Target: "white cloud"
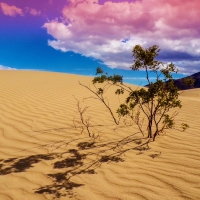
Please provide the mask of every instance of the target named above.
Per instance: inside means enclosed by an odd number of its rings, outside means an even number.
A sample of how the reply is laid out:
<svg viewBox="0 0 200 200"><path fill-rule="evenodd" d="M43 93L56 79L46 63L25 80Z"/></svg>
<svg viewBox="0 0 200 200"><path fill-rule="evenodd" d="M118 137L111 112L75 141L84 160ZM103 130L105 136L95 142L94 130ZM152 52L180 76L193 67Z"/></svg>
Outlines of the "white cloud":
<svg viewBox="0 0 200 200"><path fill-rule="evenodd" d="M200 61L193 61L183 60L181 61L175 61L174 63L177 67L180 73L181 71L181 73L186 75L190 74L193 74L197 72L199 72L200 68Z"/></svg>
<svg viewBox="0 0 200 200"><path fill-rule="evenodd" d="M196 3L196 7L186 2L186 4L174 4L174 1L168 0L168 4L165 0L155 1L157 0L147 0L132 2L127 2L115 3L110 1L105 3L102 5L98 4L98 0L69 0L71 4L63 9L62 23L55 20L45 23L43 27L47 29L47 32L55 38L54 40L49 40L48 44L55 49L65 52L70 51L81 54L87 57L92 57L101 61L105 64L112 68L130 68L133 61L132 54L132 48L137 44L147 47L157 44L163 51L168 52L173 51L186 53L191 55L194 57L200 57L200 40L197 27L196 25L200 23L200 20L194 17L200 14L198 7L200 3ZM179 64L180 71L187 71L187 67L183 57L183 62ZM181 9L186 11L190 8L193 8L193 15L191 16L190 12L186 12L183 16ZM200 70L200 66L194 66ZM193 21L188 20L192 17Z"/></svg>
<svg viewBox="0 0 200 200"><path fill-rule="evenodd" d="M7 66L0 65L0 70L16 70L16 68L7 67Z"/></svg>

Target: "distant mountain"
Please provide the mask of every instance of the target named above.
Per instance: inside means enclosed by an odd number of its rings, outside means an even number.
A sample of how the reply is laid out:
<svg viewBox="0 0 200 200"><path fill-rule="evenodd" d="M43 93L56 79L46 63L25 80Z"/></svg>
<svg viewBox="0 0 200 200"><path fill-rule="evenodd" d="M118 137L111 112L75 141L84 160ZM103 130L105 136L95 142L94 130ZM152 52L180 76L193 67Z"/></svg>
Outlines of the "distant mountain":
<svg viewBox="0 0 200 200"><path fill-rule="evenodd" d="M188 76L187 77L174 80L175 85L181 90L185 90L189 89L200 88L200 72L196 73L192 75ZM193 78L194 80L194 85L192 86L188 86L183 83L185 78ZM147 87L150 85L145 85L145 87Z"/></svg>
<svg viewBox="0 0 200 200"><path fill-rule="evenodd" d="M175 80L174 79L175 84L180 90L184 90L196 88L200 88L200 72L196 73L192 75L188 76L187 77ZM194 85L192 86L188 86L183 83L183 82L185 78L193 78L194 80Z"/></svg>

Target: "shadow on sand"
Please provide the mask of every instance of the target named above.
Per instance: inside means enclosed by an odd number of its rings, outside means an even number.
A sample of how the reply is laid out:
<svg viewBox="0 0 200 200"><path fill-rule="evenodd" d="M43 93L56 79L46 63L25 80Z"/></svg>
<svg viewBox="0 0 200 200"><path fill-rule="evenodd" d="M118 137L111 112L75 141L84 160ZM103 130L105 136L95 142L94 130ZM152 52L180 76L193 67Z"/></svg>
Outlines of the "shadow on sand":
<svg viewBox="0 0 200 200"><path fill-rule="evenodd" d="M75 148L71 149L66 149L66 151L62 153L55 153L32 155L27 157L19 158L11 158L3 160L2 158L0 161L0 176L7 175L11 173L18 173L25 172L29 169L35 167L38 162L43 161L51 161L56 172L55 173L45 174L52 179L52 184L43 186L37 189L33 192L40 194L46 194L51 195L51 198L59 198L63 196L67 196L68 198L72 198L75 194L72 189L83 186L83 184L74 182L70 179L81 174L91 174L91 175L96 173L95 169L99 167L104 163L116 162L123 162L124 160L122 155L126 152L131 150L135 150L137 154L141 154L145 151L149 150L149 139L145 138L138 138L136 133L132 135L121 139L111 141L103 142L96 142L90 139L80 141L76 140L68 141L68 143L72 142L76 142ZM153 155L148 155L153 158L159 155Z"/></svg>

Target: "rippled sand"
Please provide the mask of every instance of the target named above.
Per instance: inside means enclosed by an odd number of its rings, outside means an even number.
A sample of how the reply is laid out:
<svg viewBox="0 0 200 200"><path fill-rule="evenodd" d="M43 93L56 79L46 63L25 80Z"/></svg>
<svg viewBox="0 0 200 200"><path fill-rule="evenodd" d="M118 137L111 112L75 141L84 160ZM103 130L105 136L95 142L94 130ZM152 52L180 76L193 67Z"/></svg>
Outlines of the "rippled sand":
<svg viewBox="0 0 200 200"><path fill-rule="evenodd" d="M79 85L78 81L86 85L91 85L92 78L75 75L45 72L21 71L0 71L1 76L0 83L0 189L0 200L38 200L53 199L102 200L184 200L199 200L200 194L200 89L186 90L181 96L183 107L179 112L177 119L178 124L185 122L191 126L186 132L181 132L178 128L168 131L163 135L159 136L156 141L147 145L135 125L127 128L123 125L115 126L111 117L103 105L92 97L89 91ZM78 112L77 99L80 104L80 110L90 106L83 114L84 120L90 123L91 134L101 137L94 141L89 138L87 132L80 122L80 116ZM113 93L108 93L110 105L114 110L120 102Z"/></svg>

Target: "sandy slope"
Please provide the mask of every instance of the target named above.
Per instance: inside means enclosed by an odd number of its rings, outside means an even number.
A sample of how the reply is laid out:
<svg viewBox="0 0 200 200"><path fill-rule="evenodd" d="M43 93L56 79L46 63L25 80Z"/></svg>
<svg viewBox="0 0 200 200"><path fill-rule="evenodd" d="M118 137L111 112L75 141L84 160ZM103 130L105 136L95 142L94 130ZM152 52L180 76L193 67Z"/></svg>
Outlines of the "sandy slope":
<svg viewBox="0 0 200 200"><path fill-rule="evenodd" d="M166 135L158 137L157 141L149 145L150 149L146 151L141 151L148 146L138 147L145 142L139 139L140 135L135 133L139 130L134 126L130 128L122 126L116 127L106 109L95 99L86 99L83 103L81 100L92 95L87 90L79 85L78 80L87 85L91 84L91 78L82 76L54 73L23 71L0 71L1 76L0 83L0 188L0 199L5 200L9 199L20 200L39 200L56 198L60 199L107 200L113 199L120 200L161 200L176 200L191 199L196 200L200 198L200 129L199 125L200 119L199 115L200 109L200 90L185 91L181 97L183 106L177 118L178 123L186 122L191 126L186 133L178 130L168 131ZM80 119L77 110L77 102L75 98L79 99L82 107L89 105L88 111L84 115L85 119L92 116L90 120L92 133L99 134L101 140L95 143L90 139L85 131L81 134ZM116 96L109 94L110 98L110 105L115 109L118 103Z"/></svg>

